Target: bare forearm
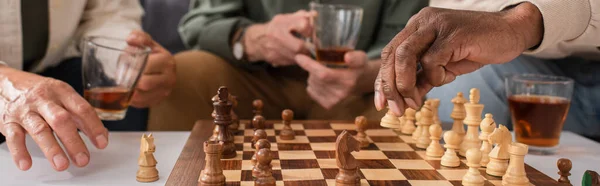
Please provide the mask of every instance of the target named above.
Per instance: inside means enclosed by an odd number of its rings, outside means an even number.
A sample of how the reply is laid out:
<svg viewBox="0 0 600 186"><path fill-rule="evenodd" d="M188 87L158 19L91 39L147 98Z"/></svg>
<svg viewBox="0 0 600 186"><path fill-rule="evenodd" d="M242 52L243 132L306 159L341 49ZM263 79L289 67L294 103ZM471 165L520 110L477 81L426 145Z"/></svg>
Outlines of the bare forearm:
<svg viewBox="0 0 600 186"><path fill-rule="evenodd" d="M366 64L365 68L366 68L364 73L360 79L358 80L356 89L359 94L362 95L369 93L371 93L374 91L373 82L375 82L375 80L379 71L381 63L381 59L378 59L374 60L369 60Z"/></svg>

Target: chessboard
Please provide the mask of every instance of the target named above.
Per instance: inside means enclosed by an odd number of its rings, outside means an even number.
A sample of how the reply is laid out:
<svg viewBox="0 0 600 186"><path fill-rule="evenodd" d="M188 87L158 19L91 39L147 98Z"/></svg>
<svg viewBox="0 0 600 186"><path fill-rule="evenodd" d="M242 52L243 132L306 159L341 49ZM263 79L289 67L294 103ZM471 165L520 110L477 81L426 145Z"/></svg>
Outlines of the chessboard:
<svg viewBox="0 0 600 186"><path fill-rule="evenodd" d="M352 153L358 164L361 185L433 185L437 186L454 185L462 185L461 181L468 169L465 158L461 157L460 167L452 168L441 166L440 158L433 158L425 155L425 150L417 148L411 136L401 134L395 130L381 127L379 121L369 121L366 133L371 145ZM335 158L335 144L337 136L345 130L353 135L357 135L355 121L293 120L291 126L295 134L295 140L281 140L279 136L283 125L281 120L266 120L265 125L267 139L271 144L273 176L276 180L276 185L308 185L315 186L326 185L333 186L338 169ZM199 176L205 165L205 153L203 149L203 143L211 137L214 125L213 120L201 120L196 123L165 185L181 186L198 185ZM221 164L226 180L226 185L254 185L251 167L251 158L255 151L250 145L254 132L249 120L240 120L239 128L234 133L234 142L237 155L231 159L221 159ZM555 180L525 163L526 174L532 185L562 185ZM485 179L485 185L501 185L502 177L496 177L486 174L485 168L478 168Z"/></svg>

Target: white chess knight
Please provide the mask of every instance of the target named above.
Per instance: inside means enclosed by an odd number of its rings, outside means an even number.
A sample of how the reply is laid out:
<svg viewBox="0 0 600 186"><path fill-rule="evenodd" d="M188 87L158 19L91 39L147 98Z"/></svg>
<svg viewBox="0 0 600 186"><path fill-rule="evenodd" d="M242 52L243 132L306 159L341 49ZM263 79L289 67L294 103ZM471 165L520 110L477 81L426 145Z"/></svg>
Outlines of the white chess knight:
<svg viewBox="0 0 600 186"><path fill-rule="evenodd" d="M528 146L521 143L513 142L510 146L509 152L510 154L510 163L506 172L502 178L502 185L519 186L527 186L531 185L526 175L524 164L524 157L528 152Z"/></svg>
<svg viewBox="0 0 600 186"><path fill-rule="evenodd" d="M498 125L500 126L493 131L488 138L490 144L497 144L492 150L489 154L490 162L487 164L486 173L490 175L497 176L503 176L508 168L508 161L510 157L508 151L509 146L512 142L512 136L509 130L503 125Z"/></svg>

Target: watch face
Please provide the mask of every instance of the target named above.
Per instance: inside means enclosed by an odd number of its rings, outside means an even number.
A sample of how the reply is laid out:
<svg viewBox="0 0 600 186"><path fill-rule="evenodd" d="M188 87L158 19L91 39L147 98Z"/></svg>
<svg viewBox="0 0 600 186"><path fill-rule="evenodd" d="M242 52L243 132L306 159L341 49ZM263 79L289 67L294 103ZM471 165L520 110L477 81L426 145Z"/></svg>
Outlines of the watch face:
<svg viewBox="0 0 600 186"><path fill-rule="evenodd" d="M234 56L237 60L241 60L243 57L244 51L243 46L240 42L236 42L233 47L233 52Z"/></svg>

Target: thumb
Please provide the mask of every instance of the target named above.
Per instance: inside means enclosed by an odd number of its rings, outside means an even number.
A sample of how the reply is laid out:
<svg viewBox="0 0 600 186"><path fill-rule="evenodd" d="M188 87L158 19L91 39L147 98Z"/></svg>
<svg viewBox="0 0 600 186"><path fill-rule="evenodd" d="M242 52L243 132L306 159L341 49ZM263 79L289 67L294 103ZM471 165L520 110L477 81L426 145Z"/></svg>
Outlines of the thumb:
<svg viewBox="0 0 600 186"><path fill-rule="evenodd" d="M361 68L365 65L368 60L366 53L362 51L348 51L350 52L346 52L344 56L344 60L348 66L348 67L353 68Z"/></svg>
<svg viewBox="0 0 600 186"><path fill-rule="evenodd" d="M150 35L140 30L133 30L129 35L126 40L126 42L130 45L140 47L145 47L145 46L153 48L154 46L154 42Z"/></svg>

